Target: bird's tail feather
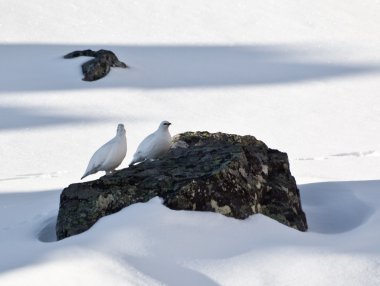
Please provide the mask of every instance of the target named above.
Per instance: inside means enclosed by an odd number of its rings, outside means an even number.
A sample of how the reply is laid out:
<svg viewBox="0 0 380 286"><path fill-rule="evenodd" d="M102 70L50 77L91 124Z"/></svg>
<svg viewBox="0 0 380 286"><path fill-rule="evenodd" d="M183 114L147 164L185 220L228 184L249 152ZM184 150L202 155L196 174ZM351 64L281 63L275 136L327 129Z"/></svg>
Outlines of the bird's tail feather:
<svg viewBox="0 0 380 286"><path fill-rule="evenodd" d="M129 165L129 167L137 163L143 162L147 160L148 159L141 157L137 157L139 158L134 158Z"/></svg>
<svg viewBox="0 0 380 286"><path fill-rule="evenodd" d="M81 180L89 175L89 173L87 171L81 178Z"/></svg>
<svg viewBox="0 0 380 286"><path fill-rule="evenodd" d="M129 167L135 164L136 163L141 162L142 161L140 157L135 157L137 158L133 158L133 160L129 163Z"/></svg>
<svg viewBox="0 0 380 286"><path fill-rule="evenodd" d="M85 173L81 178L81 180L86 177L97 172L98 172L98 170L99 166L97 166L93 168L85 172Z"/></svg>
<svg viewBox="0 0 380 286"><path fill-rule="evenodd" d="M133 157L132 161L130 162L128 166L129 166L129 167L138 162L138 158L136 153Z"/></svg>

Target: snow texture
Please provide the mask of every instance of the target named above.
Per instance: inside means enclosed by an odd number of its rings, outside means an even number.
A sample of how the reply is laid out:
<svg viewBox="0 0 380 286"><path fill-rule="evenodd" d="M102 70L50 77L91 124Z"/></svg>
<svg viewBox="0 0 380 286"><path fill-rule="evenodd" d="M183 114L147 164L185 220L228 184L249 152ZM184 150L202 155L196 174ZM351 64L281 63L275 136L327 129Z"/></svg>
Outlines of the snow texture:
<svg viewBox="0 0 380 286"><path fill-rule="evenodd" d="M2 56L0 83L0 285L240 285L380 285L380 125L380 38L379 1L307 0L261 1L195 0L189 1L117 0L113 1L57 0L0 0L0 52ZM303 234L261 215L255 215L244 221L232 219L217 214L168 210L157 197L145 204L136 204L101 220L85 233L56 242L54 233L60 190L77 181L83 173L90 153L113 136L115 124L123 122L128 133L129 150L136 150L138 143L165 118L172 122L171 134L192 130L253 135L270 146L288 152L290 168L298 183L310 230ZM131 69L113 69L105 78L91 83L81 81L80 58L67 61L61 57L70 51L88 49L110 49ZM126 167L133 155L130 151L119 168Z"/></svg>

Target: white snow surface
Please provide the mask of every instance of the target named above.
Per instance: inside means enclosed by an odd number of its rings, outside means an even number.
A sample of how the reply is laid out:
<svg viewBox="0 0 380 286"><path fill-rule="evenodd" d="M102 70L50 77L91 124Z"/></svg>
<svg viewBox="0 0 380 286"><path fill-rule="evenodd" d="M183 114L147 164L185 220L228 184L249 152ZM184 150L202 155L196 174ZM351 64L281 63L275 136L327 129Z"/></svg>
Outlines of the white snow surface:
<svg viewBox="0 0 380 286"><path fill-rule="evenodd" d="M112 1L56 0L0 0L0 257L0 285L302 285L380 285L380 36L380 0L351 1L335 0L234 1L116 0ZM54 236L54 226L59 206L59 195L63 188L79 180L93 151L112 136L117 123L125 123L128 142L128 153L120 168L126 167L138 145L163 120L171 121L171 134L192 130L254 135L271 147L288 153L292 172L299 185L303 207L309 223L309 231L302 233L261 215L255 215L243 221L213 213L174 211L163 206L157 197L145 204L136 204L101 219L87 232L56 242ZM131 69L113 68L105 78L95 82L82 82L80 66L87 58L65 59L61 57L75 49L112 49ZM103 174L98 173L85 179L92 180Z"/></svg>

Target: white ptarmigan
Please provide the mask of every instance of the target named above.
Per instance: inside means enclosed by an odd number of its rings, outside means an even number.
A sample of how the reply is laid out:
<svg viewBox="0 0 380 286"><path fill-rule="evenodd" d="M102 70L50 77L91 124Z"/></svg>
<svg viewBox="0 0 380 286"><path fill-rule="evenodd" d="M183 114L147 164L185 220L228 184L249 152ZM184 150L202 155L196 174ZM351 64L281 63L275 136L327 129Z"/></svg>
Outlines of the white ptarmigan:
<svg viewBox="0 0 380 286"><path fill-rule="evenodd" d="M127 149L126 132L123 124L118 124L116 136L97 150L91 158L87 168L84 174L81 179L85 178L87 176L95 173L99 171L105 171L107 175L113 172L122 162L126 155Z"/></svg>
<svg viewBox="0 0 380 286"><path fill-rule="evenodd" d="M171 136L168 129L171 123L167 121L162 121L156 131L145 138L138 146L137 150L134 155L132 162L128 165L130 166L136 163L141 162L147 160L156 159L163 155L170 149L171 143Z"/></svg>

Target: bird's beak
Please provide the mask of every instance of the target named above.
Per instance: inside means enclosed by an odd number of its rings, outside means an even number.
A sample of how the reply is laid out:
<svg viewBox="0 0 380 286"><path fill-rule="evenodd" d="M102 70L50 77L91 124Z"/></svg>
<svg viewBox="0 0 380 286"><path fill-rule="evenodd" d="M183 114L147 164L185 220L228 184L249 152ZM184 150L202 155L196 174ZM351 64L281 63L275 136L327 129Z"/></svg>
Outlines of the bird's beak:
<svg viewBox="0 0 380 286"><path fill-rule="evenodd" d="M170 126L172 123L169 122L168 125Z"/></svg>

